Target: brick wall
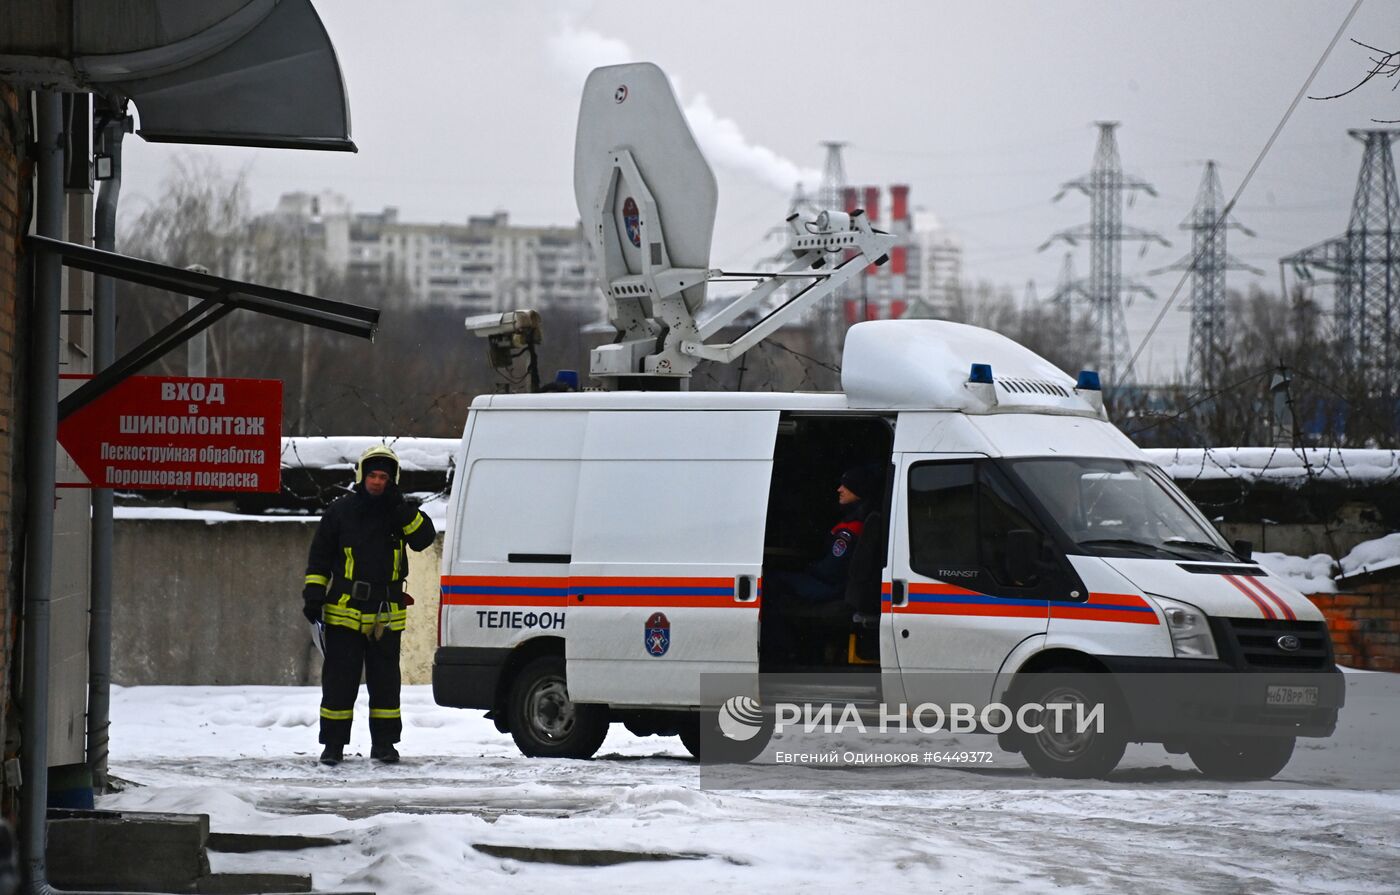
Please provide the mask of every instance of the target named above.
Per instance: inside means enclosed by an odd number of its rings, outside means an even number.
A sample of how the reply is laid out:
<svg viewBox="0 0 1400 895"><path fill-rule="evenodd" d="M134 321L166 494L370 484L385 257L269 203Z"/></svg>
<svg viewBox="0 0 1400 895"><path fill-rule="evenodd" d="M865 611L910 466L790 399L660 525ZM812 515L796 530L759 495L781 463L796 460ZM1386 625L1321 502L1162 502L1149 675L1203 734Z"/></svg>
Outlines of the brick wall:
<svg viewBox="0 0 1400 895"><path fill-rule="evenodd" d="M1326 616L1339 664L1356 668L1387 671L1400 671L1400 575L1390 575L1355 586L1346 593L1313 595L1309 597Z"/></svg>

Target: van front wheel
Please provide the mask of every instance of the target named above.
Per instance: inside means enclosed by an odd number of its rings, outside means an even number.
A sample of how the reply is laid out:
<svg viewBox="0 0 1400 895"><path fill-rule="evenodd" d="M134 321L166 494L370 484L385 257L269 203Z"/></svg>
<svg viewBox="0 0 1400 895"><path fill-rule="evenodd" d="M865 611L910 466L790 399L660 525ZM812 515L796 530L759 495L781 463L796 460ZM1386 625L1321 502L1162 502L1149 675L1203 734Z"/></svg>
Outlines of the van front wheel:
<svg viewBox="0 0 1400 895"><path fill-rule="evenodd" d="M567 692L564 658L556 656L544 656L531 661L517 675L510 689L507 710L511 734L521 753L527 756L584 759L591 758L600 747L608 731L608 712L606 706L571 702Z"/></svg>
<svg viewBox="0 0 1400 895"><path fill-rule="evenodd" d="M1031 727L1041 727L1038 731L1023 731L1018 734L1022 756L1038 776L1075 779L1105 778L1117 765L1126 750L1126 738L1122 729L1123 720L1113 688L1100 674L1068 669L1031 674L1021 688L1021 705L1033 703L1048 709L1024 715ZM1093 723L1081 725L1075 722L1082 716L1094 717Z"/></svg>

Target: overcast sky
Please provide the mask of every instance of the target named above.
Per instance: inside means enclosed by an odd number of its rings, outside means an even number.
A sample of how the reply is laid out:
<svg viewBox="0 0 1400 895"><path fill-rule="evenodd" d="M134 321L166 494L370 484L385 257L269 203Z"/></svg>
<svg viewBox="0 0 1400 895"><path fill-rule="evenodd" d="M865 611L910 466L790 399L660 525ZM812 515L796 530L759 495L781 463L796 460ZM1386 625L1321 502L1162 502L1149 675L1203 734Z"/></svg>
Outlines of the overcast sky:
<svg viewBox="0 0 1400 895"><path fill-rule="evenodd" d="M316 4L337 50L348 86L358 154L203 148L230 170L248 166L255 210L270 208L284 191L332 189L348 196L359 212L395 205L406 220L454 221L504 208L515 222L571 224L578 219L572 186L573 139L583 78L592 66L625 61L654 61L669 73L718 178L721 193L712 265L738 267L754 263L767 231L783 220L795 176L815 183L823 163L822 140L847 140L846 171L852 184L911 184L911 202L957 234L965 245L965 275L1009 285L1019 297L1032 278L1042 296L1052 289L1066 249L1035 250L1054 232L1088 220L1088 199L1076 193L1051 203L1061 183L1088 172L1096 139L1095 120L1116 120L1124 169L1156 185L1159 198L1141 196L1124 221L1165 234L1172 248L1126 246L1124 272L1137 274L1173 262L1189 250L1190 234L1176 229L1192 207L1205 159L1218 160L1226 196L1233 193L1350 8L1353 0L1174 0L1170 2L777 2L640 3L633 0L562 3L320 1ZM1302 102L1240 201L1236 218L1259 234L1253 240L1231 232L1230 251L1268 273L1263 279L1231 273L1231 287L1257 281L1277 290L1279 257L1344 231L1362 149L1346 130L1379 126L1371 118L1400 118L1400 96L1392 80L1379 80L1341 100ZM156 193L175 156L192 149L133 141L125 155L124 217ZM1400 1L1367 0L1345 35L1388 49L1400 48ZM1367 52L1343 39L1314 83L1311 94L1334 94L1355 84L1367 70ZM1149 349L1155 374L1179 360L1189 316L1173 311ZM1128 313L1134 346L1159 306L1140 299ZM1177 281L1161 275L1149 281L1164 300ZM1087 246L1074 258L1080 274L1088 272Z"/></svg>

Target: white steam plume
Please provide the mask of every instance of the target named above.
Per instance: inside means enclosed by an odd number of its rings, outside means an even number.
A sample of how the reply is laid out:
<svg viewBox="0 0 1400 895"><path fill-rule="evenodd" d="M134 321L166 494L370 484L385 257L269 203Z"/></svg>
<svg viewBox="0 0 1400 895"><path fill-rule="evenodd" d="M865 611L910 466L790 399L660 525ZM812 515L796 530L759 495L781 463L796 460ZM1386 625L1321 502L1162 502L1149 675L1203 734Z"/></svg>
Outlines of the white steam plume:
<svg viewBox="0 0 1400 895"><path fill-rule="evenodd" d="M766 147L752 143L744 135L738 123L715 112L704 94L696 94L691 100L683 102L685 115L701 149L710 160L733 170L747 174L781 192L790 193L799 181L811 187L821 181L821 173L814 169L804 168ZM556 32L547 39L548 54L555 66L575 84L580 86L590 71L599 66L637 61L638 57L624 41L563 21ZM678 95L681 95L680 84L673 79Z"/></svg>

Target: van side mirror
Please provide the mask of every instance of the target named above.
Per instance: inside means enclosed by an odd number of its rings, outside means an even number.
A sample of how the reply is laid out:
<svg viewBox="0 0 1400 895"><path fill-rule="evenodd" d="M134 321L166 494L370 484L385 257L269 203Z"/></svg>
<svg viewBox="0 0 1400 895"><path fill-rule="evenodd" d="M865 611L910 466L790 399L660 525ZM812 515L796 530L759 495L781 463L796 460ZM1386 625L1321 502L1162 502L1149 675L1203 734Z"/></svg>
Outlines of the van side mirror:
<svg viewBox="0 0 1400 895"><path fill-rule="evenodd" d="M1007 571L1013 581L1019 584L1030 584L1036 577L1042 542L1040 534L1029 529L1015 529L1007 532L1006 541L1006 561Z"/></svg>
<svg viewBox="0 0 1400 895"><path fill-rule="evenodd" d="M1232 542L1233 551L1239 558L1245 561L1251 561L1253 554L1253 546L1251 541L1244 539L1238 539Z"/></svg>

